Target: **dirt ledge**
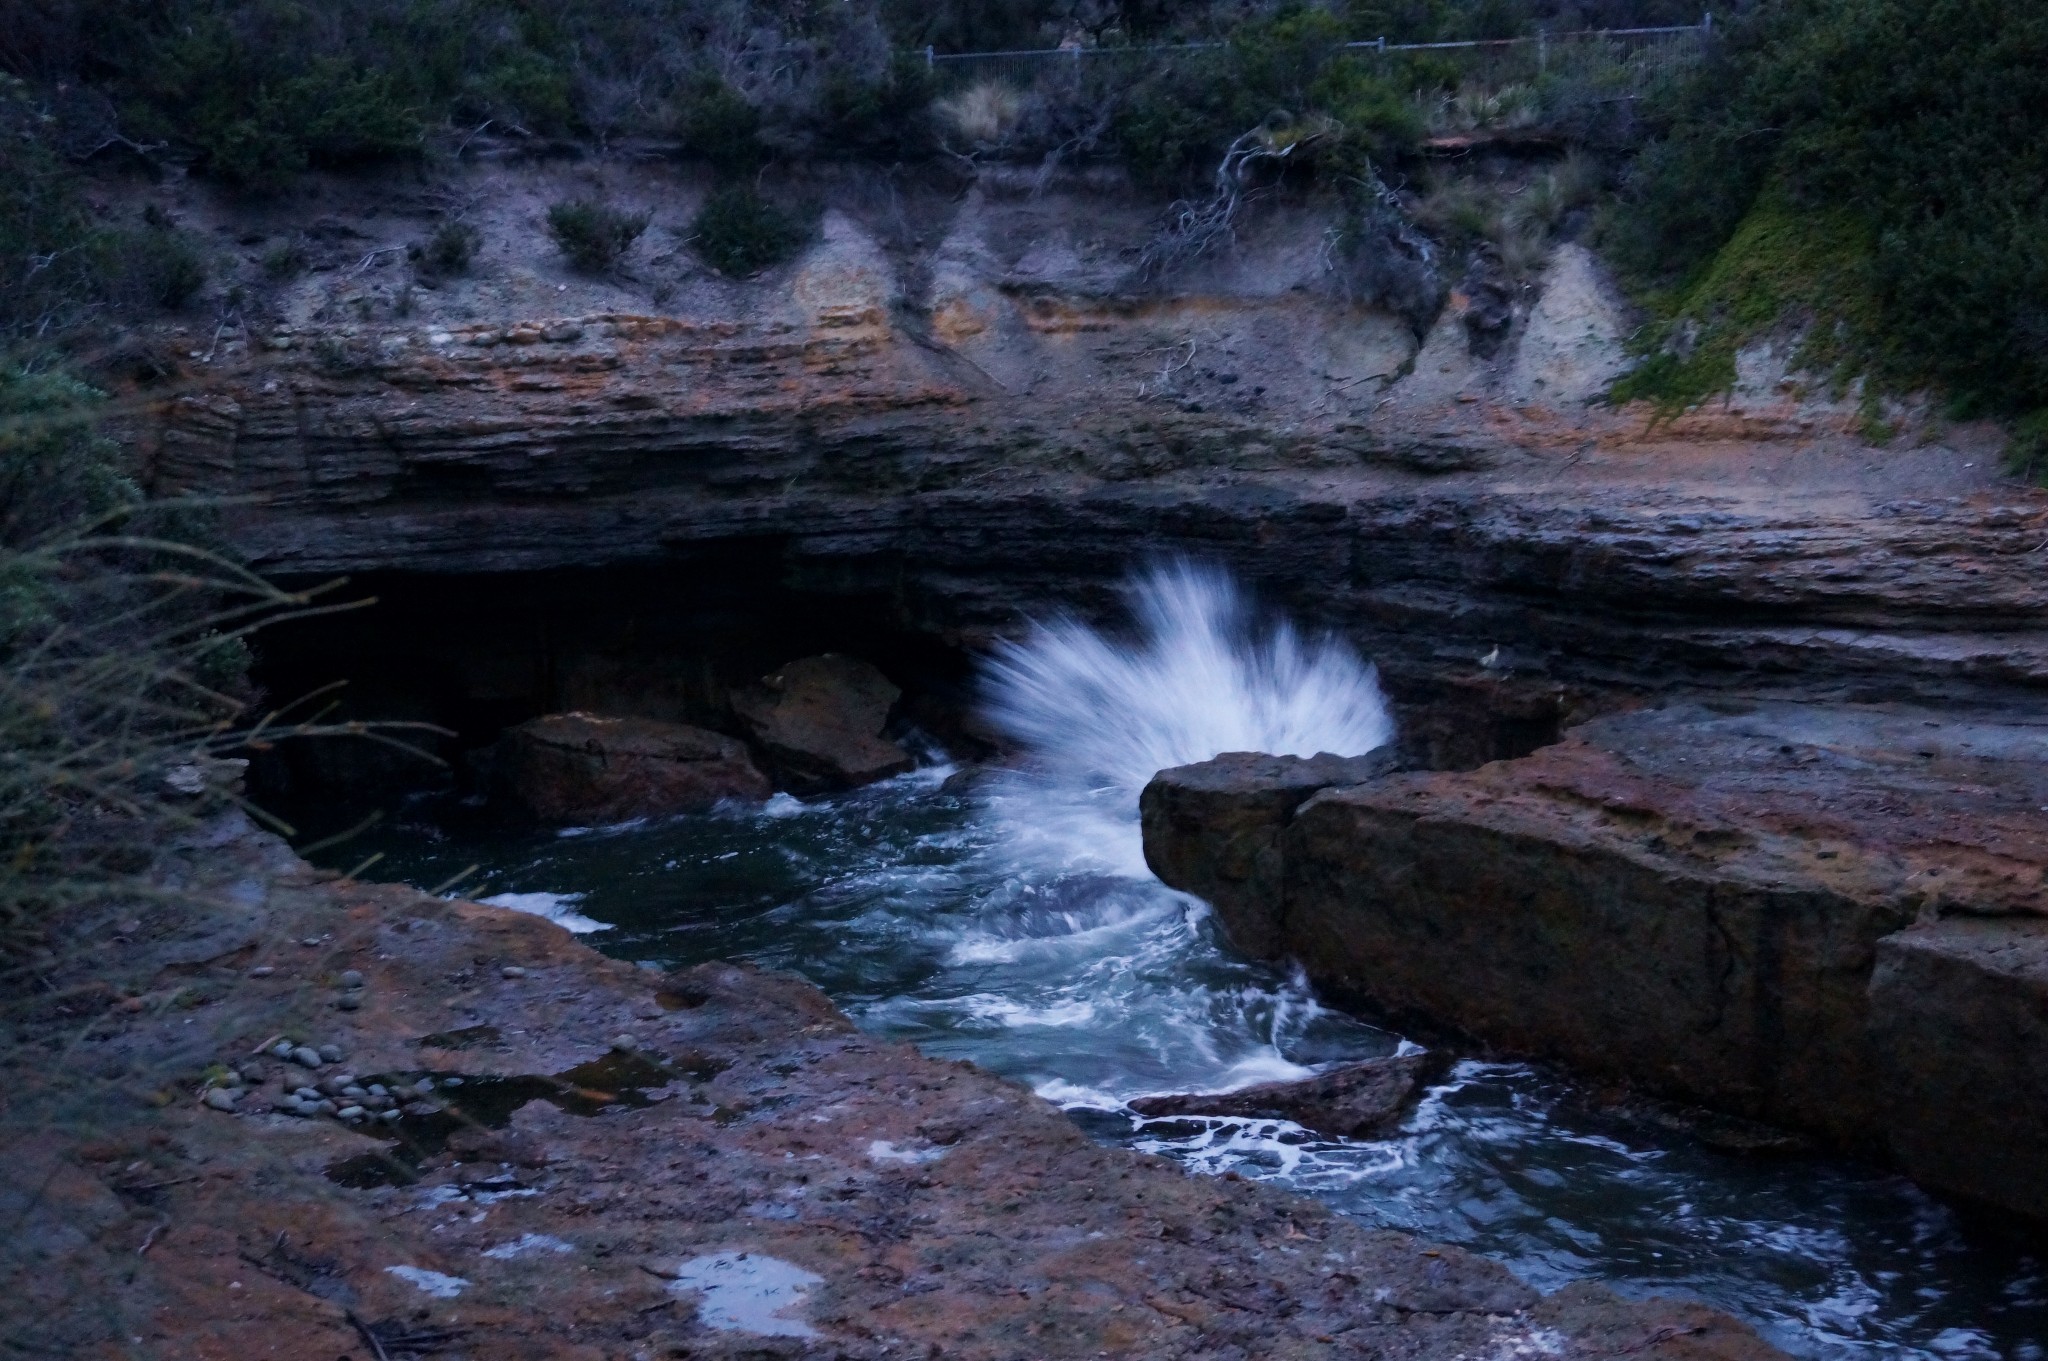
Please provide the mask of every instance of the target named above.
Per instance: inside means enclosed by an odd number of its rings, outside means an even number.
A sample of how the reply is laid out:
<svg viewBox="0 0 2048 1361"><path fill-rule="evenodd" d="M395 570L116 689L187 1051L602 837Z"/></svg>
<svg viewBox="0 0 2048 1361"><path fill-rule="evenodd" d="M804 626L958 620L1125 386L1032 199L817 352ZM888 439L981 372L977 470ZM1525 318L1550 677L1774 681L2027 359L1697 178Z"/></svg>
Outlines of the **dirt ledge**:
<svg viewBox="0 0 2048 1361"><path fill-rule="evenodd" d="M795 978L724 964L664 976L603 957L544 920L397 888L323 879L247 828L224 825L173 857L218 908L110 908L72 923L73 957L44 961L44 990L16 1012L0 1080L6 1103L0 1191L0 1333L10 1354L216 1358L527 1357L1628 1357L1746 1361L1779 1355L1739 1323L1696 1304L1622 1301L1595 1285L1541 1297L1491 1261L1338 1218L1314 1202L1238 1180L1189 1177L1167 1162L1093 1145L1051 1105L991 1075L858 1034L817 990ZM441 1085L401 1123L446 1136L406 1184L343 1186L327 1175L339 1163L372 1184L387 1139L273 1109L291 1088L340 1068L366 1082L434 1075ZM748 1306L717 1278L795 1281L779 1313L754 1311L756 1333L706 1326ZM279 1038L346 1051L319 1071L267 1056ZM499 1116L468 1125L429 1110L495 1092ZM226 1063L257 1079L223 1111L204 1104Z"/></svg>

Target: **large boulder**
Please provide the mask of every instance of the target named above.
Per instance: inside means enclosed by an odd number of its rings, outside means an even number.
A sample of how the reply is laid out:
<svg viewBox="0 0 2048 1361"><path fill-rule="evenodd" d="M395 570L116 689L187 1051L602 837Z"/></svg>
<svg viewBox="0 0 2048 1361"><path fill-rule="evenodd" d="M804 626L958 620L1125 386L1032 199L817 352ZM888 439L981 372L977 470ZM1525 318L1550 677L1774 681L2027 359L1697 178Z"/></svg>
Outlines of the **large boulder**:
<svg viewBox="0 0 2048 1361"><path fill-rule="evenodd" d="M512 798L534 816L549 822L600 822L701 811L724 799L764 800L772 791L769 781L754 765L743 742L693 726L647 719L572 712L540 716L511 729L500 744L496 759L497 779Z"/></svg>
<svg viewBox="0 0 2048 1361"><path fill-rule="evenodd" d="M779 783L799 794L821 793L854 787L911 770L913 760L903 748L881 734L901 691L871 663L837 654L824 654L792 662L733 695L733 709L770 762Z"/></svg>

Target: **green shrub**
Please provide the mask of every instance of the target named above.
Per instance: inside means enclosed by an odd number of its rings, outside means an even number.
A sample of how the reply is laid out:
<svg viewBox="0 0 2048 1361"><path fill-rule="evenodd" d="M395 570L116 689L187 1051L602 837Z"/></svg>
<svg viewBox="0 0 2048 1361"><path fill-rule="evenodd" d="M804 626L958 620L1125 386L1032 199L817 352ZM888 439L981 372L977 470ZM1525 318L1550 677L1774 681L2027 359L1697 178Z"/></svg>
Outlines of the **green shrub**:
<svg viewBox="0 0 2048 1361"><path fill-rule="evenodd" d="M169 225L147 225L137 230L104 230L96 233L92 243L104 295L133 310L175 310L182 307L206 285L208 267L191 234Z"/></svg>
<svg viewBox="0 0 2048 1361"><path fill-rule="evenodd" d="M575 268L588 273L603 273L613 268L651 222L651 212L629 212L595 200L574 200L555 203L548 211L547 220L550 235Z"/></svg>
<svg viewBox="0 0 2048 1361"><path fill-rule="evenodd" d="M709 195L690 225L689 243L701 259L719 272L731 277L745 277L784 260L798 251L806 235L800 221L744 185L723 187Z"/></svg>
<svg viewBox="0 0 2048 1361"><path fill-rule="evenodd" d="M1117 112L1113 129L1122 160L1135 179L1154 190L1182 191L1212 176L1225 149L1240 135L1260 125L1319 130L1313 161L1336 175L1357 175L1366 161L1392 159L1413 149L1423 132L1422 119L1398 78L1377 72L1371 58L1344 52L1342 24L1322 11L1303 10L1239 25L1221 50L1188 53L1135 89Z"/></svg>
<svg viewBox="0 0 2048 1361"><path fill-rule="evenodd" d="M932 141L927 109L934 97L930 74L923 60L897 53L878 80L857 70L835 66L825 70L810 139L813 146L864 155L906 158L928 154Z"/></svg>
<svg viewBox="0 0 2048 1361"><path fill-rule="evenodd" d="M271 248L261 258L261 267L267 277L280 281L292 279L305 272L312 262L304 238L296 236Z"/></svg>
<svg viewBox="0 0 2048 1361"><path fill-rule="evenodd" d="M2040 408L2014 422L2005 452L2005 460L2010 472L2048 486L2048 408Z"/></svg>
<svg viewBox="0 0 2048 1361"><path fill-rule="evenodd" d="M408 247L408 255L423 278L433 280L467 273L481 242L481 234L474 226L458 221L448 221L438 226L425 242Z"/></svg>
<svg viewBox="0 0 2048 1361"><path fill-rule="evenodd" d="M1821 224L1823 237L1857 240L1850 308L1839 309L1845 347L1874 379L1891 388L1929 384L1977 394L1990 409L2025 412L2048 404L2048 132L2048 8L1983 0L1780 0L1731 23L1726 40L1696 75L1660 93L1649 113L1656 141L1637 159L1605 242L1639 285L1679 290L1733 248L1765 195L1778 195L1784 212Z"/></svg>
<svg viewBox="0 0 2048 1361"><path fill-rule="evenodd" d="M678 104L675 131L684 152L706 161L725 173L739 173L752 169L762 161L767 153L760 140L762 116L759 110L723 80L709 80L688 91Z"/></svg>

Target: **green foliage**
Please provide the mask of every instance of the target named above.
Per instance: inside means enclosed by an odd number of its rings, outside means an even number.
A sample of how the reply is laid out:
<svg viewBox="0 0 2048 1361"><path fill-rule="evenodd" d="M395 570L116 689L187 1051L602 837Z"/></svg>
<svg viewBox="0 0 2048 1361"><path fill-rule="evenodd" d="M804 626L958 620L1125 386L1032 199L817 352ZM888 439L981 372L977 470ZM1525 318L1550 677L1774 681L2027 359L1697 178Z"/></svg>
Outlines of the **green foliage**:
<svg viewBox="0 0 2048 1361"><path fill-rule="evenodd" d="M481 242L481 234L474 226L458 221L448 221L439 225L426 241L409 248L408 254L422 278L433 280L467 273Z"/></svg>
<svg viewBox="0 0 2048 1361"><path fill-rule="evenodd" d="M135 227L115 227L94 216L81 195L76 172L59 157L46 140L54 125L27 100L25 88L0 76L0 346L11 336L30 334L60 338L68 327L108 305L134 314L183 306L205 285L208 269L194 237L158 215Z"/></svg>
<svg viewBox="0 0 2048 1361"><path fill-rule="evenodd" d="M1854 220L1859 243L1840 343L1888 387L1931 384L1973 394L1993 410L2026 411L2048 403L2048 8L1986 0L1780 0L1733 25L1724 47L1696 77L1665 93L1652 111L1657 139L1638 161L1607 242L1612 253L1645 285L1694 274L1731 248L1767 187L1796 216L1833 224L1823 233L1841 239L1841 221Z"/></svg>
<svg viewBox="0 0 2048 1361"><path fill-rule="evenodd" d="M1610 400L1648 399L1669 412L1731 387L1736 378L1735 357L1744 342L1785 322L1803 322L1807 329L1798 363L1843 376L1872 358L1866 339L1879 323L1880 305L1869 289L1866 272L1872 238L1861 218L1847 211L1803 210L1778 190L1760 197L1723 249L1675 290L1649 298L1661 320L1641 338L1648 357L1611 389Z"/></svg>
<svg viewBox="0 0 2048 1361"><path fill-rule="evenodd" d="M1377 72L1372 58L1344 51L1344 26L1323 11L1300 10L1239 25L1222 51L1191 53L1135 91L1122 107L1115 124L1116 141L1126 166L1138 181L1158 190L1181 190L1210 176L1230 141L1254 127L1316 129L1320 135L1315 158L1337 173L1356 173L1365 159L1386 160L1412 149L1423 133L1421 117L1398 78Z"/></svg>
<svg viewBox="0 0 2048 1361"><path fill-rule="evenodd" d="M684 151L705 161L722 172L739 173L752 169L768 155L760 139L763 121L761 111L721 79L712 79L689 91L677 106L676 133Z"/></svg>
<svg viewBox="0 0 2048 1361"><path fill-rule="evenodd" d="M158 309L175 310L183 306L206 285L208 267L191 235L167 223L149 223L136 230L99 230L90 240L102 294L134 310Z"/></svg>
<svg viewBox="0 0 2048 1361"><path fill-rule="evenodd" d="M924 60L899 53L878 78L869 78L856 70L841 67L828 72L823 81L814 122L816 143L862 155L908 157L928 153L931 144L927 111L934 93Z"/></svg>
<svg viewBox="0 0 2048 1361"><path fill-rule="evenodd" d="M651 212L629 212L595 200L573 200L554 203L547 212L548 232L576 269L595 274L611 270L651 223Z"/></svg>
<svg viewBox="0 0 2048 1361"><path fill-rule="evenodd" d="M299 276L310 266L311 258L303 238L295 236L290 239L272 247L264 253L261 263L264 274L274 280L285 281Z"/></svg>
<svg viewBox="0 0 2048 1361"><path fill-rule="evenodd" d="M94 432L90 421L101 394L62 372L34 371L9 363L0 367L0 549L19 550L38 544L62 529L98 521L141 500L138 488L119 468L119 448Z"/></svg>
<svg viewBox="0 0 2048 1361"><path fill-rule="evenodd" d="M747 185L721 187L710 194L691 223L689 242L700 258L719 272L730 277L746 277L791 257L802 245L806 234L801 223Z"/></svg>
<svg viewBox="0 0 2048 1361"><path fill-rule="evenodd" d="M2005 455L2008 468L2018 475L2048 486L2048 406L2033 411L2014 422Z"/></svg>

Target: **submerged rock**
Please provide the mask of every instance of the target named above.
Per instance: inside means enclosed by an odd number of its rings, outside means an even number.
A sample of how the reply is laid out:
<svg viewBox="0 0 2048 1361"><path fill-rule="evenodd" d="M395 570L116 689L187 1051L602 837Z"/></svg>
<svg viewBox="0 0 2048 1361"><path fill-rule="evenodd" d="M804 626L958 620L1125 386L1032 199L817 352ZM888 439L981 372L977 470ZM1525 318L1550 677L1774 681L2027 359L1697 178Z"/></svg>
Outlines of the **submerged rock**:
<svg viewBox="0 0 2048 1361"><path fill-rule="evenodd" d="M902 691L871 663L837 654L824 654L792 662L733 695L733 709L769 759L779 780L795 793L821 793L865 784L908 771L914 762L903 748L881 734Z"/></svg>
<svg viewBox="0 0 2048 1361"><path fill-rule="evenodd" d="M549 822L608 821L700 811L724 799L764 799L772 790L740 741L695 727L640 718L602 716L578 712L542 716L513 728L502 741L496 759L496 775L512 797L534 816Z"/></svg>
<svg viewBox="0 0 2048 1361"><path fill-rule="evenodd" d="M1369 1059L1344 1065L1306 1079L1262 1084L1223 1093L1170 1095L1140 1098L1129 1103L1132 1110L1147 1117L1193 1115L1291 1120L1311 1130L1335 1137L1359 1137L1394 1120L1407 1109L1427 1076L1437 1065L1431 1055L1418 1053Z"/></svg>

